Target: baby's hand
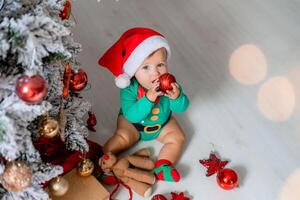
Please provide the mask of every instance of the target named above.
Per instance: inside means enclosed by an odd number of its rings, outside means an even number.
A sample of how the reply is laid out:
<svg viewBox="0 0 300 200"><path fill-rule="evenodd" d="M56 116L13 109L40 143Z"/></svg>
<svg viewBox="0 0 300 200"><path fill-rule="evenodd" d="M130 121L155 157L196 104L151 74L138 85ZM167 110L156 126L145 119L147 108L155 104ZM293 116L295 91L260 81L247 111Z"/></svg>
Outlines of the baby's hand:
<svg viewBox="0 0 300 200"><path fill-rule="evenodd" d="M153 84L153 86L147 91L146 96L150 101L155 102L156 98L159 96L163 95L163 92L159 90L159 79L157 79Z"/></svg>
<svg viewBox="0 0 300 200"><path fill-rule="evenodd" d="M180 93L179 85L176 83L171 83L171 85L173 89L171 90L167 90L165 94L163 94L171 99L177 99Z"/></svg>

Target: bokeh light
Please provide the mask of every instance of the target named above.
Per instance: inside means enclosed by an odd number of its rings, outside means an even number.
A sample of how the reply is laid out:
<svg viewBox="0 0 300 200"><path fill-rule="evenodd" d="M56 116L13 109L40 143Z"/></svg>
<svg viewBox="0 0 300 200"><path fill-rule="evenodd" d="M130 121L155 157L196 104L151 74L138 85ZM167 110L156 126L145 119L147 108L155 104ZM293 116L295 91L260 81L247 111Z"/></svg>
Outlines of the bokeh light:
<svg viewBox="0 0 300 200"><path fill-rule="evenodd" d="M270 79L263 84L259 90L257 97L257 102L259 109L266 118L273 121L279 122L288 120L292 114L295 108L295 93L294 88L291 82L286 77L282 76L277 76L279 77L274 77Z"/></svg>
<svg viewBox="0 0 300 200"><path fill-rule="evenodd" d="M267 62L265 57L263 53L259 48L252 44L245 44L237 49L233 52L229 61L229 69L232 76L239 82L246 85L252 85L258 83L264 79L266 75L267 71Z"/></svg>
<svg viewBox="0 0 300 200"><path fill-rule="evenodd" d="M278 200L299 200L300 198L300 169L297 170L289 176L283 185L283 186L279 194L279 196Z"/></svg>

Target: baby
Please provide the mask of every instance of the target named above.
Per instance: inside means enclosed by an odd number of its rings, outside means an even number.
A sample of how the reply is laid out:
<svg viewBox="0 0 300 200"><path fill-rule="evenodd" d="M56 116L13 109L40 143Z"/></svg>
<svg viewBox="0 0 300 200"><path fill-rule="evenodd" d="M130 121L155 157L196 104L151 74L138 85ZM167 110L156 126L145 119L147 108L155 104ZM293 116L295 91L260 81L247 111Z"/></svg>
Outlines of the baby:
<svg viewBox="0 0 300 200"><path fill-rule="evenodd" d="M189 99L184 93L180 85L176 83L172 83L173 90L168 90L164 93L159 90L159 77L163 74L168 73L168 61L171 54L169 45L163 35L149 28L132 28L125 32L113 46L108 49L99 61L100 65L107 68L116 76L115 83L120 89L120 95L121 107L117 121L117 128L113 136L103 146L104 153L111 152L115 154L127 149L132 146L139 140L147 141L155 139L164 144L159 153L154 172L157 178L164 181L177 182L180 180L180 175L174 166L181 153L185 138L184 132L176 120L172 115L172 112L184 112L188 107L189 103Z"/></svg>

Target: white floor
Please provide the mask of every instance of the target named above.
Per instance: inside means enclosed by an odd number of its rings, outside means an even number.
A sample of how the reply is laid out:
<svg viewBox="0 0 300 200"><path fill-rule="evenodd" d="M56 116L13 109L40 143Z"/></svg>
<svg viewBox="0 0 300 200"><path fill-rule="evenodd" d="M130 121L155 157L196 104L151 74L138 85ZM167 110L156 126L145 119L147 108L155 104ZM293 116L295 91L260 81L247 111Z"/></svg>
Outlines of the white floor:
<svg viewBox="0 0 300 200"><path fill-rule="evenodd" d="M300 200L300 111L299 107L300 87L300 0L214 0L117 0L87 0L73 0L73 14L78 24L74 30L76 40L83 45L83 52L79 55L83 68L87 71L92 88L83 94L91 101L98 120L97 133L91 133L90 137L102 144L109 138L114 131L119 104L118 90L113 83L113 76L105 69L97 65L98 58L126 29L136 26L152 27L163 33L170 42L173 53L170 64L172 72L182 84L191 101L189 110L177 117L186 133L187 139L184 152L177 165L183 176L181 183L170 183L158 182L154 187L154 194L160 193L168 194L172 191L184 191L194 199L201 200ZM228 192L217 186L215 176L209 178L205 177L205 170L199 163L199 159L208 158L211 148L210 142L214 144L221 158L231 160L227 167L235 169L240 176L240 188ZM156 156L161 145L156 142L138 143L132 150L142 147L152 147ZM127 199L127 191L124 189L117 195L117 199ZM133 199L143 199L135 195Z"/></svg>

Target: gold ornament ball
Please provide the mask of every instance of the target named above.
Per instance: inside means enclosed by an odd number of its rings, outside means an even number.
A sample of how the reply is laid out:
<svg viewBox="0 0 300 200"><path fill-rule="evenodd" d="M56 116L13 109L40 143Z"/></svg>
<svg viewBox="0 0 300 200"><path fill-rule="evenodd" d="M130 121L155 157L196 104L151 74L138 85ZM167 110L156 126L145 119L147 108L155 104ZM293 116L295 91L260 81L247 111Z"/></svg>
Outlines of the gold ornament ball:
<svg viewBox="0 0 300 200"><path fill-rule="evenodd" d="M94 169L94 163L89 159L84 159L78 164L77 171L80 176L88 176L92 174Z"/></svg>
<svg viewBox="0 0 300 200"><path fill-rule="evenodd" d="M67 193L68 189L69 189L69 185L68 181L64 178L60 176L58 176L54 178L50 181L49 188L50 192L55 196L62 196Z"/></svg>
<svg viewBox="0 0 300 200"><path fill-rule="evenodd" d="M21 161L11 161L6 164L5 169L2 175L1 174L2 183L3 187L7 190L13 192L18 192L23 190L31 185L32 175L32 173L31 168Z"/></svg>
<svg viewBox="0 0 300 200"><path fill-rule="evenodd" d="M56 136L58 134L59 130L59 125L57 120L51 118L47 118L42 120L39 126L39 130L40 134L41 135L48 138L52 138Z"/></svg>

